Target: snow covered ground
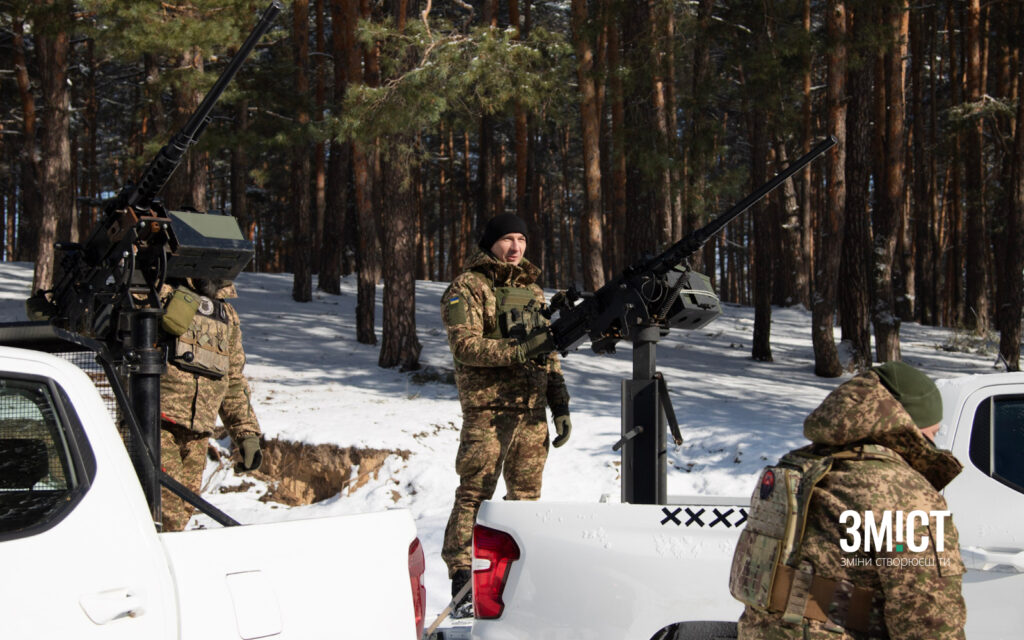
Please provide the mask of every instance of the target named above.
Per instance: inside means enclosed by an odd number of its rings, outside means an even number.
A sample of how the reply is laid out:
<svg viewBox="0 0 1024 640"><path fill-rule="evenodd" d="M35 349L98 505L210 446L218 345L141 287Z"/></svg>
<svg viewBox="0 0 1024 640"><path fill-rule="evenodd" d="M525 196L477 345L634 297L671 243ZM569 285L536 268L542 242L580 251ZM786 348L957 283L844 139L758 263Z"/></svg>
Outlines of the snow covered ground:
<svg viewBox="0 0 1024 640"><path fill-rule="evenodd" d="M428 623L445 606L451 591L439 550L457 482L454 466L461 416L456 388L442 379L452 365L437 306L446 283L418 282L416 320L425 372L402 373L377 367L379 347L359 344L355 339L355 276L344 278L341 296L316 293L309 304L291 300L292 275L243 273L239 278L237 308L241 316L255 409L266 436L317 444L410 450L408 459L393 455L376 476L360 488L309 506L291 507L258 501L268 488L258 483L246 492L220 493L217 489L243 482L229 469L208 468L206 498L243 523L357 513L398 507L411 509L427 556ZM668 494L748 495L760 468L791 448L802 445L801 420L841 380L814 377L809 313L802 309L773 309L771 364L750 360L753 309L725 304L722 317L697 332L674 331L658 347L658 364L666 379L685 442L671 447ZM585 347L562 361L572 399L573 433L567 445L550 451L544 477L543 501L619 501L619 454L611 450L620 432L620 380L631 376L631 348L624 342L615 356L596 356ZM904 323L901 330L903 359L938 378L995 371L995 344L982 342L976 352L948 350L949 344L969 342L953 331ZM0 321L24 321L24 298L28 297L33 269L26 263L0 263ZM379 340L381 291L378 287L377 332ZM501 483L495 497L505 495Z"/></svg>

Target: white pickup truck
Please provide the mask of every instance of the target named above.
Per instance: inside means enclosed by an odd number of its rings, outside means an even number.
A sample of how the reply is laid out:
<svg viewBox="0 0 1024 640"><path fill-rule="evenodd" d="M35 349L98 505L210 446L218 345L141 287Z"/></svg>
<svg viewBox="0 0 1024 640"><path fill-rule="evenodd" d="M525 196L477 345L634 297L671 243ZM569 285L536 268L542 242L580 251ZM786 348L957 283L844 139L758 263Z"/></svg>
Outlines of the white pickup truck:
<svg viewBox="0 0 1024 640"><path fill-rule="evenodd" d="M471 637L481 640L542 639L686 640L736 637L735 622L743 607L728 594L728 575L735 542L747 516L748 498L670 498L671 505L602 504L487 501L481 506L474 541L474 600L476 611ZM960 534L961 552L969 569L962 584L968 608L967 637L973 639L1020 638L1024 624L1024 496L1024 373L973 375L939 382L945 410L937 445L952 450L966 468L944 491Z"/></svg>
<svg viewBox="0 0 1024 640"><path fill-rule="evenodd" d="M5 638L245 639L264 638L377 638L417 640L422 634L425 600L423 585L424 558L411 515L406 510L158 534L126 447L95 385L81 369L62 358L37 351L0 347L0 568L0 634Z"/></svg>

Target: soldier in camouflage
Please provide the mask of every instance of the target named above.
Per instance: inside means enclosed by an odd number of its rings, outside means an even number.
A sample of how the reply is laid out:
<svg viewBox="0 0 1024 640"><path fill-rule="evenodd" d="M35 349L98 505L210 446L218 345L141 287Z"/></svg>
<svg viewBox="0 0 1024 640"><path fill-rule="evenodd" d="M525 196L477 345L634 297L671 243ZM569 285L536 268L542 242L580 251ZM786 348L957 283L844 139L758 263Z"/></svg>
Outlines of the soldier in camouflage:
<svg viewBox="0 0 1024 640"><path fill-rule="evenodd" d="M961 578L965 570L959 551L957 531L950 516L940 523L932 512L948 510L940 492L963 468L950 452L935 448L934 441L942 414L941 399L935 384L919 371L901 362L890 362L860 374L835 389L804 422L804 433L814 444L807 450L860 451L864 455L838 458L811 494L804 537L797 553L804 575L802 580L788 567L779 567L782 578L772 590L772 605L765 611L748 604L739 622L739 639L845 639L888 638L933 640L964 639L965 603L961 593ZM920 552L903 545L865 551L863 543L853 552L842 551L839 541L848 537L850 521L839 523L842 512L874 513L922 511L929 514L927 522L915 519L914 538L919 541L927 535L928 543ZM943 550L939 552L935 535L943 535Z"/></svg>
<svg viewBox="0 0 1024 640"><path fill-rule="evenodd" d="M470 578L472 530L481 501L492 498L500 474L504 475L507 500L537 500L540 496L542 474L549 448L546 406L551 408L557 436L553 442L556 448L565 443L570 435L569 397L545 320L539 311L544 302L543 290L536 283L541 271L524 258L527 228L522 219L507 213L489 220L478 245L480 249L446 290L441 301L441 311L455 365L455 374L463 415L456 469L460 482L445 533L442 556L448 568L453 597ZM469 596L457 605L454 617L472 615Z"/></svg>
<svg viewBox="0 0 1024 640"><path fill-rule="evenodd" d="M161 377L161 460L164 471L198 495L200 491L209 438L213 435L218 414L226 430L241 451L243 469L257 470L263 460L260 445L261 430L250 402L250 389L243 372L245 357L238 314L225 299L238 296L231 282L186 279L173 285L165 285L159 293L166 312L160 326L169 339L167 372ZM165 489L161 491L163 531L181 531L194 513L192 506Z"/></svg>

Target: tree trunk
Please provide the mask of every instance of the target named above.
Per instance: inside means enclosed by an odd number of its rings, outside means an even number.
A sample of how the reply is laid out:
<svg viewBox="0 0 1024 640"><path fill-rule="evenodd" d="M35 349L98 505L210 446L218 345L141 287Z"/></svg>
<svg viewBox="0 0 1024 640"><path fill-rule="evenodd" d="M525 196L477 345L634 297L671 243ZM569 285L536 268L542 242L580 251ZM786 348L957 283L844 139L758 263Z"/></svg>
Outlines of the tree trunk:
<svg viewBox="0 0 1024 640"><path fill-rule="evenodd" d="M476 220L476 230L480 231L489 219L503 212L503 204L500 197L499 158L495 133L496 124L494 116L484 114L480 119L478 169L477 174L478 186L478 206Z"/></svg>
<svg viewBox="0 0 1024 640"><path fill-rule="evenodd" d="M544 235L541 229L534 188L536 168L534 158L532 122L529 114L520 101L516 100L513 112L514 130L515 192L515 208L517 215L525 221L528 231L528 253L530 261L539 266L543 265L544 248ZM522 41L529 36L529 24L521 18L518 0L509 0L509 24L517 31L516 39ZM524 2L526 12L529 12L530 0Z"/></svg>
<svg viewBox="0 0 1024 640"><path fill-rule="evenodd" d="M398 366L402 372L420 368L418 357L422 348L416 334L415 305L415 212L411 171L413 160L410 152L412 141L404 136L394 136L385 147L383 162L384 173L383 177L384 187L388 194L387 203L382 211L383 233L383 294L382 339L378 365L387 368Z"/></svg>
<svg viewBox="0 0 1024 640"><path fill-rule="evenodd" d="M453 280L461 266L461 258L457 255L461 248L461 233L459 223L461 219L461 211L465 205L464 201L458 194L455 180L456 174L456 167L455 162L456 154L454 132L453 127L447 125L442 130L442 136L446 136L447 144L446 178L443 182L444 203L448 214L448 234L449 242L444 280Z"/></svg>
<svg viewBox="0 0 1024 640"><path fill-rule="evenodd" d="M650 101L654 140L652 148L656 158L653 179L657 186L653 194L655 205L655 244L648 249L652 254L673 243L671 195L671 173L669 167L676 132L668 130L668 110L672 107L666 103L665 84L674 80L668 76L666 57L672 53L670 43L665 41L664 32L667 22L663 14L663 6L656 1L648 0L645 16L648 35L645 46L645 54L649 56L650 84Z"/></svg>
<svg viewBox="0 0 1024 640"><path fill-rule="evenodd" d="M625 140L625 111L623 87L620 65L620 29L614 20L609 20L608 31L608 51L609 85L611 96L611 136L612 146L610 154L612 191L611 196L611 207L612 227L615 231L610 243L612 262L616 271L626 268L627 202L627 172Z"/></svg>
<svg viewBox="0 0 1024 640"><path fill-rule="evenodd" d="M470 195L471 172L469 132L464 132L462 136L462 164L461 168L462 178L460 182L459 215L458 229L453 229L453 242L451 270L453 277L461 271L471 252L471 248L477 244L471 236ZM454 148L454 136L450 140Z"/></svg>
<svg viewBox="0 0 1024 640"><path fill-rule="evenodd" d="M881 27L887 29L891 38L890 45L879 58L881 73L877 81L884 82L884 90L877 91L876 119L881 136L881 152L877 157L881 161L875 175L879 186L879 195L874 227L874 254L872 319L875 335L876 361L883 362L901 359L899 329L901 320L896 311L894 272L897 241L901 227L900 220L904 216L905 164L904 141L905 129L904 125L905 109L903 70L906 46L906 13L905 1L885 8L881 15Z"/></svg>
<svg viewBox="0 0 1024 640"><path fill-rule="evenodd" d="M1020 361L1022 318L1024 311L1024 252L1020 251L1024 243L1024 64L1021 60L1022 49L1019 40L1009 39L1012 59L1016 60L1016 118L1013 144L1004 161L1010 165L1009 205L1005 225L1005 232L1001 240L1003 247L1002 272L999 282L999 300L997 318L1000 340L999 351L1008 371L1020 371ZM1013 33L1012 24L1018 34L1024 23L1024 13L1019 6L1015 6L1007 17L1004 27L1007 33Z"/></svg>
<svg viewBox="0 0 1024 640"><path fill-rule="evenodd" d="M915 299L916 317L922 324L939 324L936 300L936 288L941 281L939 277L937 235L940 223L938 213L936 183L936 154L927 151L938 146L932 127L935 121L935 98L934 83L936 62L931 51L936 36L933 11L913 11L910 28L912 94L911 105L913 112L912 120L913 204L912 210L915 251Z"/></svg>
<svg viewBox="0 0 1024 640"><path fill-rule="evenodd" d="M872 102L873 65L862 64L848 70L849 103L847 108L845 173L846 187L846 218L839 280L843 283L843 292L838 301L843 341L849 343L853 361L851 365L854 370L861 371L872 365L870 310L871 236L870 201L871 148L870 137L862 134L870 128ZM872 23L868 7L848 16L848 24L853 23L851 42L863 42Z"/></svg>
<svg viewBox="0 0 1024 640"><path fill-rule="evenodd" d="M344 141L332 139L329 146L329 158L325 202L324 234L318 280L318 290L337 295L341 294L340 279L343 273L343 262L346 245L344 232L348 215L348 185L350 173L350 145ZM346 95L349 78L349 59L357 55L355 39L355 15L346 8L354 3L343 0L331 0L331 47L334 61L333 104L341 104Z"/></svg>
<svg viewBox="0 0 1024 640"><path fill-rule="evenodd" d="M622 21L623 66L634 71L629 77L630 81L624 92L624 135L629 142L624 148L626 159L626 201L633 215L626 227L625 264L631 264L646 254L654 254L665 239L667 218L665 207L668 198L663 194L662 172L651 168L652 155L660 152L663 138L659 136L658 114L653 101L662 99L651 95L655 75L651 68L651 16L646 2L627 3Z"/></svg>
<svg viewBox="0 0 1024 640"><path fill-rule="evenodd" d="M943 298L945 304L944 323L949 326L963 327L966 317L964 288L965 254L962 166L955 165L949 168L949 184L945 199L949 224L949 257L946 263L945 275L946 289ZM964 40L952 34L963 32L957 20L960 14L952 2L948 7L945 26L946 31L951 34L947 39L950 47L946 57L949 64L948 78L960 79L964 71L959 65L961 54L958 44ZM951 105L960 105L963 101L963 83L952 79L949 84ZM964 141L963 133L953 132L952 152L956 153L963 149Z"/></svg>
<svg viewBox="0 0 1024 640"><path fill-rule="evenodd" d="M22 150L20 164L21 208L17 226L17 242L14 246L14 258L20 261L36 260L37 256L33 255L38 249L40 228L43 220L43 205L39 182L40 160L37 146L35 97L32 91L24 45L24 22L20 19L14 19L12 27L14 35L12 42L15 77L21 99L22 115Z"/></svg>
<svg viewBox="0 0 1024 640"><path fill-rule="evenodd" d="M380 237L377 225L377 217L374 207L374 195L377 188L377 154L376 143L356 141L352 145L352 170L355 189L357 223L359 276L356 288L356 340L363 344L377 344L377 337L374 325L377 295L377 283L380 273ZM355 84L357 77L370 86L377 86L380 82L378 52L376 45L362 45L361 55L349 57L349 81ZM369 3L364 0L360 3L359 16L364 20L369 20L371 16Z"/></svg>
<svg viewBox="0 0 1024 640"><path fill-rule="evenodd" d="M340 279L343 274L343 257L347 246L344 232L348 214L348 182L350 171L350 146L342 141L332 140L329 146L329 157L327 183L325 200L324 238L322 248L317 287L319 291L337 295L341 294Z"/></svg>
<svg viewBox="0 0 1024 640"><path fill-rule="evenodd" d="M309 113L300 101L295 117L298 128L298 142L293 148L292 185L292 202L294 206L293 265L293 283L292 298L300 303L312 301L312 268L310 250L313 246L312 227L312 205L310 195L310 146L304 142L310 119ZM296 0L293 4L293 35L295 70L295 90L297 96L306 96L309 91L309 81L307 71L309 60L308 40L309 36L309 0Z"/></svg>
<svg viewBox="0 0 1024 640"><path fill-rule="evenodd" d="M42 98L46 106L41 118L42 138L41 142L40 185L42 196L42 224L40 229L32 291L51 288L54 272L54 244L59 223L66 232L70 229L70 215L74 204L71 183L70 108L70 92L67 75L70 40L68 33L71 2L61 1L55 3L40 14L41 22L37 25L36 38Z"/></svg>
<svg viewBox="0 0 1024 640"><path fill-rule="evenodd" d="M83 98L82 138L83 142L81 175L83 176L81 194L90 199L99 197L97 164L98 120L97 122L98 104L96 89L96 62L94 53L95 45L93 39L85 41L85 72ZM87 205L81 205L78 223L78 238L87 238L92 230L98 208Z"/></svg>
<svg viewBox="0 0 1024 640"><path fill-rule="evenodd" d="M796 250L798 256L796 260L797 272L794 276L793 288L798 299L806 308L810 308L810 298L813 263L813 228L812 187L815 171L808 170L793 178L803 186L800 192L800 245ZM801 115L803 136L802 153L809 152L814 129L812 92L813 86L812 70L814 65L813 59L809 59L807 67L803 74L802 111ZM802 16L804 32L810 34L812 29L811 12L811 0L804 0L803 17Z"/></svg>
<svg viewBox="0 0 1024 640"><path fill-rule="evenodd" d="M594 74L594 58L590 32L592 27L588 19L585 0L572 0L572 25L577 63L577 74L581 96L581 120L585 185L584 208L580 223L580 231L583 277L583 288L589 291L595 291L604 285L604 270L602 256L602 236L600 144L600 111Z"/></svg>
<svg viewBox="0 0 1024 640"><path fill-rule="evenodd" d="M4 236L3 247L3 261L15 260L15 223L17 216L17 190L19 182L15 171L11 171L6 182L4 192L2 196L4 208L3 215L3 232ZM3 155L3 160L8 167L16 167L15 154L11 145L4 145L0 151Z"/></svg>
<svg viewBox="0 0 1024 640"><path fill-rule="evenodd" d="M168 180L160 195L167 208L174 209L193 208L199 210L205 210L207 206L206 190L208 171L206 154L192 148L185 155L181 164L174 172ZM204 72L204 60L201 50L197 47L191 47L181 54L179 69L188 71L188 76L173 91L174 112L173 121L173 129L179 130L198 107L202 99L201 91L195 87Z"/></svg>
<svg viewBox="0 0 1024 640"><path fill-rule="evenodd" d="M373 208L371 170L371 159L368 152L372 152L372 147L367 149L362 143L357 142L353 144L353 165L358 223L358 251L359 261L356 314L357 320L357 340L363 344L376 344L376 336L374 327L377 273L379 262L377 258L379 246L377 239L376 217Z"/></svg>
<svg viewBox="0 0 1024 640"><path fill-rule="evenodd" d="M812 343L815 359L815 374L822 377L837 377L843 373L833 336L834 314L839 266L844 234L846 198L845 169L846 141L846 94L845 79L847 70L846 21L845 4L839 0L829 0L826 6L826 18L828 39L833 45L828 55L827 120L828 128L839 141L827 156L828 172L826 205L819 219L819 237L815 254L814 294L812 298Z"/></svg>
<svg viewBox="0 0 1024 640"><path fill-rule="evenodd" d="M894 25L898 23L899 34L897 42L896 60L892 63L894 90L898 95L890 105L890 114L894 119L898 119L899 136L895 151L899 153L899 193L897 241L894 270L898 276L895 280L894 307L898 318L913 321L916 313L915 304L915 249L912 237L912 228L908 206L909 200L908 175L913 175L908 167L906 122L906 61L908 57L909 25L910 10L905 1L899 17L894 19Z"/></svg>
<svg viewBox="0 0 1024 640"><path fill-rule="evenodd" d="M754 252L754 322L751 357L756 361L765 362L773 362L770 342L771 330L771 300L773 269L772 242L772 222L763 201L751 208L750 215L753 221L754 241L751 245ZM752 124L751 147L751 181L755 188L766 181L766 167L769 147L766 130L766 113L755 107L751 116Z"/></svg>
<svg viewBox="0 0 1024 640"><path fill-rule="evenodd" d="M675 51L678 46L675 26L674 3L664 3L658 6L657 19L661 27L658 47L665 51L664 68L664 93L667 142L667 154L668 166L666 170L671 228L667 244L671 244L680 239L687 230L683 225L684 212L683 207L685 184L682 173L681 140L679 133L679 110L677 106L676 85L677 81ZM699 265L702 257L701 252L697 252L692 258L692 264Z"/></svg>
<svg viewBox="0 0 1024 640"><path fill-rule="evenodd" d="M326 164L327 142L317 139L313 145L312 153L313 179L313 210L314 214L313 231L314 249L311 262L315 272L322 275L320 268L324 260L326 197ZM313 120L319 124L323 121L326 99L326 69L325 56L320 54L326 53L324 0L315 0L315 25L316 55L313 62L315 81L315 108Z"/></svg>
<svg viewBox="0 0 1024 640"><path fill-rule="evenodd" d="M966 208L966 294L967 313L964 324L980 333L987 332L990 323L989 294L990 285L988 229L986 214L984 187L985 177L985 159L983 153L983 120L978 118L966 130L966 156L964 160ZM968 0L966 15L967 24L966 35L966 100L970 105L980 108L983 90L982 75L981 9L979 0Z"/></svg>
<svg viewBox="0 0 1024 640"><path fill-rule="evenodd" d="M561 222L559 232L559 251L563 264L563 276L567 274L568 278L568 284L574 286L579 285L577 278L575 247L572 220L567 216L561 216ZM570 156L569 128L567 126L562 129L560 139L560 157L562 172L561 188L562 200L562 210L567 212L571 209L570 205L572 186L569 155Z"/></svg>
<svg viewBox="0 0 1024 640"><path fill-rule="evenodd" d="M516 182L515 187L516 193L515 198L516 214L526 222L530 232L529 237L534 240L540 237L536 225L536 221L531 219L529 210L527 173L529 162L529 133L527 123L527 113L520 101L516 100L514 106L513 120L514 124L514 157ZM509 20L511 28L516 30L516 40L523 40L525 34L522 32L518 0L509 0Z"/></svg>
<svg viewBox="0 0 1024 640"><path fill-rule="evenodd" d="M415 307L415 282L417 273L425 273L425 251L422 227L421 191L423 182L420 168L415 160L420 155L414 150L422 146L422 137L416 132L391 135L384 143L381 158L383 171L381 183L383 192L388 194L387 205L384 198L377 201L381 210L384 290L383 295L382 342L378 365L386 368L398 365L403 372L420 368L418 360L421 347L416 334ZM408 12L408 0L391 0L390 11L395 20L397 32L403 33L406 27ZM405 53L396 74L415 65L415 52L410 48Z"/></svg>
<svg viewBox="0 0 1024 640"><path fill-rule="evenodd" d="M248 179L249 164L246 146L241 142L248 127L248 104L247 100L242 100L236 107L235 127L238 141L232 146L231 159L230 194L232 215L236 218L245 238L251 241L255 239L255 223L250 212L246 190ZM250 268L256 265L250 263Z"/></svg>
<svg viewBox="0 0 1024 640"><path fill-rule="evenodd" d="M690 98L693 105L686 134L687 138L683 160L685 189L683 209L683 229L687 232L697 229L707 222L710 206L707 180L713 156L714 140L719 131L711 115L711 53L714 37L708 34L713 16L714 0L699 0L697 11L698 30L693 45L692 77ZM706 246L705 256L695 256L691 264L695 270L704 270L711 276L714 265L714 244L720 240L716 238Z"/></svg>
<svg viewBox="0 0 1024 640"><path fill-rule="evenodd" d="M804 292L800 291L800 283L801 273L806 284L806 266L802 259L802 229L800 204L796 189L795 180L788 180L779 187L778 194L781 224L773 225L779 232L779 265L773 284L778 293L778 303L787 307L802 303ZM783 168L789 164L789 157L784 144L779 140L775 144L776 167ZM802 173L810 173L809 169Z"/></svg>
<svg viewBox="0 0 1024 640"><path fill-rule="evenodd" d="M546 268L553 250L549 237L548 230L545 219L544 200L546 193L543 187L545 176L539 169L544 157L543 136L538 126L539 118L528 118L527 127L529 136L527 173L528 177L528 224L532 222L537 235L530 252L530 260L543 269L542 281L550 284L552 275Z"/></svg>

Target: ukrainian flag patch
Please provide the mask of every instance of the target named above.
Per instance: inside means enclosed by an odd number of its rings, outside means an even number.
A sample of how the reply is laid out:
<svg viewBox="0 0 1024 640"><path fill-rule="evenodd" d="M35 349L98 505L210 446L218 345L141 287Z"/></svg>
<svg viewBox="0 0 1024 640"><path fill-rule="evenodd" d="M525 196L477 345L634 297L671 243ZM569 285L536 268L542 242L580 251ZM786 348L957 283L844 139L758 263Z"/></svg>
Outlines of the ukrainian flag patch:
<svg viewBox="0 0 1024 640"><path fill-rule="evenodd" d="M464 324L466 321L466 309L464 304L458 294L452 294L446 307L446 324L450 326Z"/></svg>

